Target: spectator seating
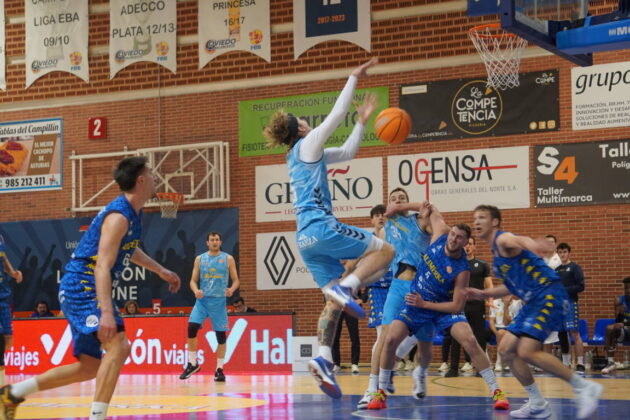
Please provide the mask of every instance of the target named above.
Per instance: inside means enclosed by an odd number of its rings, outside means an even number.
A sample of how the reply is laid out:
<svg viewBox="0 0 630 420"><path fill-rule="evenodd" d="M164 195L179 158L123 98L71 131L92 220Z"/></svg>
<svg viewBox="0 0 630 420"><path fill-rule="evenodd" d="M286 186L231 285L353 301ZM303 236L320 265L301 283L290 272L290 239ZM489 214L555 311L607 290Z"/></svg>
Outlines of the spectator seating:
<svg viewBox="0 0 630 420"><path fill-rule="evenodd" d="M579 319L579 326L578 328L579 334L584 344L588 343L589 339L589 330L587 321L583 319ZM573 335L569 335L569 338L572 345L574 344Z"/></svg>
<svg viewBox="0 0 630 420"><path fill-rule="evenodd" d="M616 321L613 319L597 319L595 324L592 338L588 340L588 344L593 346L597 346L604 345L605 341L605 337L606 331L607 326L612 324Z"/></svg>

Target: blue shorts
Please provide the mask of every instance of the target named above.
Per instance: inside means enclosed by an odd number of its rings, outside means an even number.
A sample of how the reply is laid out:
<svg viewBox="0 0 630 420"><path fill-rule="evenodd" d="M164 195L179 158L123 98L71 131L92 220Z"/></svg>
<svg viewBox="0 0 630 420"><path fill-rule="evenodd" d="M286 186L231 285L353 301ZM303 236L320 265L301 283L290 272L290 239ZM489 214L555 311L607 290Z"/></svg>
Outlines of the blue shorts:
<svg viewBox="0 0 630 420"><path fill-rule="evenodd" d="M296 240L299 251L306 265L320 288L322 288L332 281L339 279L345 270L340 260L356 259L364 253L372 240L373 234L363 229L343 224L333 217L322 220L316 220L300 231L296 232Z"/></svg>
<svg viewBox="0 0 630 420"><path fill-rule="evenodd" d="M197 300L189 317L189 323L196 323L202 325L205 319L209 318L211 323L212 331L228 331L228 323L226 301L226 297L205 297Z"/></svg>
<svg viewBox="0 0 630 420"><path fill-rule="evenodd" d="M11 308L8 300L0 300L0 334L5 335L12 335L12 317Z"/></svg>
<svg viewBox="0 0 630 420"><path fill-rule="evenodd" d="M372 286L367 288L369 309L368 318L368 328L374 328L379 326L382 324L383 316L383 310L386 298L387 298L389 288L377 287Z"/></svg>
<svg viewBox="0 0 630 420"><path fill-rule="evenodd" d="M554 283L548 287L540 294L532 299L523 306L521 310L506 329L513 334L519 337L527 335L536 339L543 343L552 332L563 330L568 308L568 298L564 286L559 283Z"/></svg>
<svg viewBox="0 0 630 420"><path fill-rule="evenodd" d="M391 283L383 309L383 314L382 325L390 325L394 319L398 316L400 312L405 305L405 296L409 293L412 281L403 280L396 278L394 278Z"/></svg>
<svg viewBox="0 0 630 420"><path fill-rule="evenodd" d="M447 313L429 310L410 306L405 304L404 308L400 311L396 319L401 321L406 324L411 334L415 336L417 340L427 342L432 342L436 331L442 331L447 329L456 323L461 322L468 322L463 312L456 314Z"/></svg>
<svg viewBox="0 0 630 420"><path fill-rule="evenodd" d="M97 337L97 333L100 321L101 313L96 296L96 291L87 287L82 290L80 285L82 280L88 277L75 273L66 273L62 279L58 295L61 309L66 317L71 328L73 340L73 356L78 357L81 353L98 359L102 358L101 344ZM112 302L114 309L114 317L118 332L124 331L124 323L114 303Z"/></svg>
<svg viewBox="0 0 630 420"><path fill-rule="evenodd" d="M567 314L565 320L564 331L579 331L579 307L578 302L574 302L569 299L568 302L568 307Z"/></svg>

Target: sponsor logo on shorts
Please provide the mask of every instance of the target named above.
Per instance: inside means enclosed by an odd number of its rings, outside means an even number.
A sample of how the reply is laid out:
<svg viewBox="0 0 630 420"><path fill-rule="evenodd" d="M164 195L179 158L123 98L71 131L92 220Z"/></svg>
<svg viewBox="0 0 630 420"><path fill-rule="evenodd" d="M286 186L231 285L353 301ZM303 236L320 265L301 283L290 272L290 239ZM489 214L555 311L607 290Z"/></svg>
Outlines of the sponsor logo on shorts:
<svg viewBox="0 0 630 420"><path fill-rule="evenodd" d="M90 328L91 328L95 327L99 325L99 320L97 316L95 315L91 315L86 318L86 320L85 325Z"/></svg>

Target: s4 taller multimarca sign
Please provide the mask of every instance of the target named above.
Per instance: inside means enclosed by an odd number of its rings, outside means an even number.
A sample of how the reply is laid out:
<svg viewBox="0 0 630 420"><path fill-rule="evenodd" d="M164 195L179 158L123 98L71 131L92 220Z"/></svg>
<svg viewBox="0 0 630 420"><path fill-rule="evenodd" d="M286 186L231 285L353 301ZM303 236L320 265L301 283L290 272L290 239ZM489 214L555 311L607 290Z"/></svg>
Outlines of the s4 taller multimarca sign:
<svg viewBox="0 0 630 420"><path fill-rule="evenodd" d="M339 218L356 217L367 217L371 208L375 205L383 202L382 159L378 158L363 158L349 161L328 166L328 185L330 190L334 215ZM290 187L287 164L281 165L256 166L256 222L264 222L288 220L295 220L295 216L292 201L292 191Z"/></svg>

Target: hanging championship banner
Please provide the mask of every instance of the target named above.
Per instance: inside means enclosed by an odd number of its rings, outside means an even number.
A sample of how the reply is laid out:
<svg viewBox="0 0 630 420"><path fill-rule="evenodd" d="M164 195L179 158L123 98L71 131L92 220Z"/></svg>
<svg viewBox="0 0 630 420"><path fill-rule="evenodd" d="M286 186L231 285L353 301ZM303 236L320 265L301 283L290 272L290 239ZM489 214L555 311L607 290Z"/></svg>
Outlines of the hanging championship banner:
<svg viewBox="0 0 630 420"><path fill-rule="evenodd" d="M175 74L176 70L176 39L177 29L176 12L177 2L164 0L110 0L110 80L114 77L118 72L131 64L142 61L154 62L165 67Z"/></svg>
<svg viewBox="0 0 630 420"><path fill-rule="evenodd" d="M7 91L6 90L6 69L5 46L5 15L3 12L0 17L0 89ZM4 0L0 0L0 9L4 11Z"/></svg>
<svg viewBox="0 0 630 420"><path fill-rule="evenodd" d="M26 87L28 87L39 78L53 71L62 71L72 73L86 82L89 82L88 49L88 27L89 13L87 0L50 0L45 2L25 1L25 24L26 40L25 51L26 73Z"/></svg>
<svg viewBox="0 0 630 420"><path fill-rule="evenodd" d="M323 0L319 1L293 0L294 17L294 57L296 61L301 54L316 44L331 40L352 42L367 51L371 51L371 33L370 0Z"/></svg>
<svg viewBox="0 0 630 420"><path fill-rule="evenodd" d="M209 61L226 52L241 50L250 52L259 56L268 62L271 62L270 29L270 0L238 0L232 1L198 0L198 28L199 68L203 68Z"/></svg>

